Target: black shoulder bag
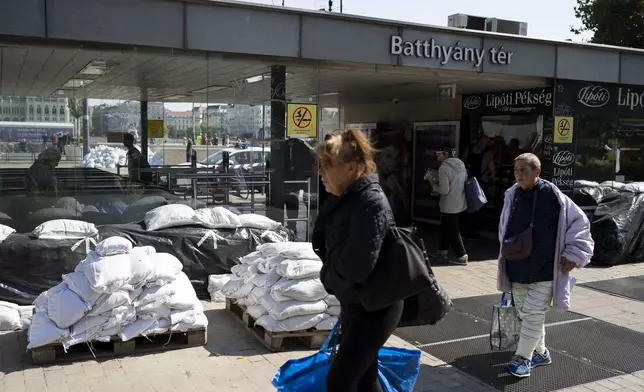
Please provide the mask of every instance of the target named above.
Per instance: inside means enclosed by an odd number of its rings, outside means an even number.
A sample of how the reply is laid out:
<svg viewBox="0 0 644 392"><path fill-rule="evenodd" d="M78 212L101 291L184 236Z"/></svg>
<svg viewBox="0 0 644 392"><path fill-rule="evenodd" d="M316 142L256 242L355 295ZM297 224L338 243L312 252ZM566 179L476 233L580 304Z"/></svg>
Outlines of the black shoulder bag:
<svg viewBox="0 0 644 392"><path fill-rule="evenodd" d="M395 225L391 219L392 224L382 246L377 264L374 270L367 280L366 284L358 290L362 305L369 311L377 310L394 304L399 301L404 300L404 310L399 327L434 324L441 320L451 309L452 304L447 294L440 285L433 273L423 240L417 237L415 228L402 228Z"/></svg>

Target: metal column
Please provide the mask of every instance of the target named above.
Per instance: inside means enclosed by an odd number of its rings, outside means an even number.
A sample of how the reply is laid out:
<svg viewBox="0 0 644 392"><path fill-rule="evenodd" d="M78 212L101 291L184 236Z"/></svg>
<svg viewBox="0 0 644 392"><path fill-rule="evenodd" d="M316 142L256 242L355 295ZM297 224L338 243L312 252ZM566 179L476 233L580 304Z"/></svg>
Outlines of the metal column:
<svg viewBox="0 0 644 392"><path fill-rule="evenodd" d="M288 149L284 141L286 137L286 75L285 66L279 65L271 66L271 163L270 188L267 200L268 203L267 216L276 221L284 223L284 194L285 188L284 183Z"/></svg>
<svg viewBox="0 0 644 392"><path fill-rule="evenodd" d="M141 115L140 116L141 138L140 143L141 141L141 153L147 160L148 154L148 101L140 101L140 111Z"/></svg>

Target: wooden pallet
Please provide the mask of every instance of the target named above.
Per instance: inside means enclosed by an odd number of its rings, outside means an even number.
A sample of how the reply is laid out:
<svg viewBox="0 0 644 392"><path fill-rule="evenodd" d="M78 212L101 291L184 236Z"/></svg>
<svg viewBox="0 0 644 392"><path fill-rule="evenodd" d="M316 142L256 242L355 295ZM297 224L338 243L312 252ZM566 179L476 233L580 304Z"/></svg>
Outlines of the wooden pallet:
<svg viewBox="0 0 644 392"><path fill-rule="evenodd" d="M144 337L140 337L124 342L117 336L112 337L110 342L91 342L91 348L86 344L78 344L71 347L65 352L61 344L53 344L40 347L30 350L33 364L39 365L48 363L90 360L96 358L107 358L142 354L202 346L207 343L207 329L189 331L184 333L167 333Z"/></svg>
<svg viewBox="0 0 644 392"><path fill-rule="evenodd" d="M283 351L286 349L285 345L289 343L297 343L304 344L306 348L315 349L321 347L329 332L312 329L302 331L288 332L273 332L266 330L260 326L255 326L256 320L247 313L244 307L236 304L231 299L227 299L226 304L226 308L233 317L237 320L250 332L255 336L272 352Z"/></svg>

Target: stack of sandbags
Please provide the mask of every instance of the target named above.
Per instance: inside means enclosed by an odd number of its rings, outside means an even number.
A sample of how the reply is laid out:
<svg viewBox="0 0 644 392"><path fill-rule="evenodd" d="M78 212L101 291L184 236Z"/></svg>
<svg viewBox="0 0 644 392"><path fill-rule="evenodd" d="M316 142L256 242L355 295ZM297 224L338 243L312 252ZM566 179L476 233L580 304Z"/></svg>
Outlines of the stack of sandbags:
<svg viewBox="0 0 644 392"><path fill-rule="evenodd" d="M21 306L8 302L0 301L0 332L20 330L28 329L33 315L34 307L32 306Z"/></svg>
<svg viewBox="0 0 644 392"><path fill-rule="evenodd" d="M223 287L235 276L231 274L224 274L222 275L210 275L209 278L208 290L212 302L225 302L226 298L222 291Z"/></svg>
<svg viewBox="0 0 644 392"><path fill-rule="evenodd" d="M121 237L110 237L99 243L94 251L78 264L74 272L63 276L63 282L40 295L35 302L35 313L29 331L29 348L60 342L66 348L79 343L91 341L109 341L111 337L117 335L124 341L137 337L169 331L184 331L203 328L208 324L203 309L189 280L182 271L182 264L175 256L164 253L157 253L153 246L133 247L130 241Z"/></svg>
<svg viewBox="0 0 644 392"><path fill-rule="evenodd" d="M241 263L231 269L233 276L221 291L227 297L236 300L238 304L245 306L248 314L256 320L257 325L274 332L303 330L314 328L330 330L337 321L338 312L334 306L331 310L337 313L334 317L329 314L329 303L336 305L337 301L326 292L319 278L322 262L314 252L310 243L281 242L260 245L256 251L241 258Z"/></svg>

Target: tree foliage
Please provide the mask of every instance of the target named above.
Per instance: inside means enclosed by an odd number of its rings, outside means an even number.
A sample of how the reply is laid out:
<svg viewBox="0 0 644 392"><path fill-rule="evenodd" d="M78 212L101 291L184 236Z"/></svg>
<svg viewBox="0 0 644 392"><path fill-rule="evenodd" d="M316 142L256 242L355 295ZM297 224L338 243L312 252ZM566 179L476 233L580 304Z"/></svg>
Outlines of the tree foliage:
<svg viewBox="0 0 644 392"><path fill-rule="evenodd" d="M588 31L594 34L590 41L594 43L639 48L644 48L644 0L577 0L577 7L575 7L575 16L582 21L582 27L570 29L573 33L578 34Z"/></svg>
<svg viewBox="0 0 644 392"><path fill-rule="evenodd" d="M68 98L68 105L69 111L71 116L77 120L81 118L83 115L83 99L78 98Z"/></svg>

